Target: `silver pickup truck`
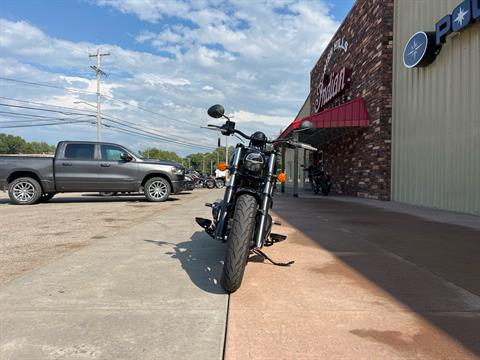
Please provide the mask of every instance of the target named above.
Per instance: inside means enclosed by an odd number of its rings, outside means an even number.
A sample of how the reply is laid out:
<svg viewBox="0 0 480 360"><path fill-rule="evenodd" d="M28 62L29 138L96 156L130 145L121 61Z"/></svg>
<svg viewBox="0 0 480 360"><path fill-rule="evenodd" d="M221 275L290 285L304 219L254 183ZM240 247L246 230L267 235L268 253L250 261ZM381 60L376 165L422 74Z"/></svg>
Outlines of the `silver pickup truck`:
<svg viewBox="0 0 480 360"><path fill-rule="evenodd" d="M145 159L120 145L109 143L63 141L57 145L55 157L0 156L0 190L8 191L12 204L27 205L51 199L58 192L143 192L148 200L159 202L164 201L172 194L177 194L183 190L184 182L184 167L176 162Z"/></svg>

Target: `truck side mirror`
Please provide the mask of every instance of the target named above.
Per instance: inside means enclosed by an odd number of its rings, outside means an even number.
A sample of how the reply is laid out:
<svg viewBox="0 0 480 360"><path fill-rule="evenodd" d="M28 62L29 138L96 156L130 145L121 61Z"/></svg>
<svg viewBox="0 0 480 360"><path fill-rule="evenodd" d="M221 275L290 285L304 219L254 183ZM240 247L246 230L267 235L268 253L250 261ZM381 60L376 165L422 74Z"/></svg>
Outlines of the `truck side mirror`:
<svg viewBox="0 0 480 360"><path fill-rule="evenodd" d="M133 160L133 157L129 154L125 152L121 153L121 159L128 162Z"/></svg>

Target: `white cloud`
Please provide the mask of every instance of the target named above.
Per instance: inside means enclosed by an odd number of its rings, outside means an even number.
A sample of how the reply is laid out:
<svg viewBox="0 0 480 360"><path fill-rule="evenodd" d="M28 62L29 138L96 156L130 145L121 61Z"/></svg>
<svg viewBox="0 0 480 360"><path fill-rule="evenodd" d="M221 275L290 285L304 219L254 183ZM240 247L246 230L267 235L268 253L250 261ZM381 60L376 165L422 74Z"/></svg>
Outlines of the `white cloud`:
<svg viewBox="0 0 480 360"><path fill-rule="evenodd" d="M292 118L287 116L281 116L258 114L246 111L241 110L232 113L231 115L232 119L236 122L241 126L245 123L249 122L270 124L270 126L274 126L281 127L288 123L292 121Z"/></svg>
<svg viewBox="0 0 480 360"><path fill-rule="evenodd" d="M328 6L322 1L311 2L283 1L233 1L229 2L208 0L188 2L179 1L129 0L97 0L98 5L114 8L122 13L136 15L139 19L158 25L158 30L139 30L135 40L140 44L152 46L152 52L135 51L112 44L97 44L89 42L73 42L49 36L40 29L24 21L10 21L0 18L0 76L50 83L62 87L72 87L92 92L97 90L88 54L99 48L112 54L102 60L102 67L110 76L102 80L102 92L111 97L118 98L166 116L164 117L140 111L131 106L104 98L102 106L105 112L143 126L151 126L165 133L179 136L201 144L212 144L216 135L198 128L211 120L206 117L206 108L213 103L223 103L228 112L234 115L240 129L247 131L262 130L270 136L277 135L280 127L286 127L298 111L309 91L309 72L338 26L328 12ZM82 93L69 93L56 89L15 86L0 87L1 95L22 98L88 109L87 105L73 104L74 101L96 102L94 94ZM132 141L129 137L113 136L111 140ZM184 125L185 121L198 124L197 128ZM165 17L182 20L162 22ZM184 154L195 150L185 149L180 152ZM69 137L59 132L56 137ZM180 119L176 123L166 117ZM165 52L170 53L173 57L166 57Z"/></svg>

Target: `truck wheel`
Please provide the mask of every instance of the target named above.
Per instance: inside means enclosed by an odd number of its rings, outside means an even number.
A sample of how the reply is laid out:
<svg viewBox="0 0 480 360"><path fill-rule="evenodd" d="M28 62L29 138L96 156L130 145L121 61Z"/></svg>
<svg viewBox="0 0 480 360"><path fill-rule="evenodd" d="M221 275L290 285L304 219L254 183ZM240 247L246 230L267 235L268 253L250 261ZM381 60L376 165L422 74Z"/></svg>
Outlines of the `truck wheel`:
<svg viewBox="0 0 480 360"><path fill-rule="evenodd" d="M229 234L227 242L227 250L221 280L222 287L229 293L235 292L241 285L250 250L251 243L253 238L256 223L255 221L258 205L256 200L252 195L246 194L242 194L237 199L233 216L233 220L232 227Z"/></svg>
<svg viewBox="0 0 480 360"><path fill-rule="evenodd" d="M30 205L34 204L38 202L42 194L42 190L39 182L32 178L26 177L22 177L17 179L16 179L9 184L8 191L10 199L13 204L20 205Z"/></svg>
<svg viewBox="0 0 480 360"><path fill-rule="evenodd" d="M40 198L39 201L42 202L46 202L53 198L55 195L55 193L43 193Z"/></svg>
<svg viewBox="0 0 480 360"><path fill-rule="evenodd" d="M147 200L155 202L162 202L168 199L171 191L170 186L167 180L163 178L159 177L150 178L146 183L144 187L144 193Z"/></svg>

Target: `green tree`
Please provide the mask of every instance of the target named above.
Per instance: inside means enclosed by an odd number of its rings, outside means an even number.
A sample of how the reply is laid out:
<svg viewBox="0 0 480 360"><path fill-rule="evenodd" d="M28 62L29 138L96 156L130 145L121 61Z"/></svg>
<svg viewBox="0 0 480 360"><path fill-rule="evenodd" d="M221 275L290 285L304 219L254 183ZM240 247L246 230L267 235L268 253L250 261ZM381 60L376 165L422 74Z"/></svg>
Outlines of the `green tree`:
<svg viewBox="0 0 480 360"><path fill-rule="evenodd" d="M35 142L29 143L19 136L8 135L6 134L0 133L0 153L5 154L38 154L52 152L55 150L55 146L49 145L45 142Z"/></svg>
<svg viewBox="0 0 480 360"><path fill-rule="evenodd" d="M140 151L140 155L146 158L164 160L168 160L177 162L181 164L183 164L182 163L184 159L182 158L174 152L170 151L165 151L157 148L151 147L153 148L148 148L142 151Z"/></svg>
<svg viewBox="0 0 480 360"><path fill-rule="evenodd" d="M55 151L56 146L52 145L47 144L49 143L44 142L40 142L32 141L30 144L32 152L37 154L53 152Z"/></svg>
<svg viewBox="0 0 480 360"><path fill-rule="evenodd" d="M0 153L7 154L14 154L23 153L27 150L30 150L26 141L18 136L8 135L2 133L0 136Z"/></svg>
<svg viewBox="0 0 480 360"><path fill-rule="evenodd" d="M225 147L221 147L216 149L212 152L199 153L191 154L186 157L187 163L188 161L187 167L189 166L195 170L201 172L210 173L215 171L216 166L218 162L225 162ZM234 150L232 145L229 149L229 162Z"/></svg>

